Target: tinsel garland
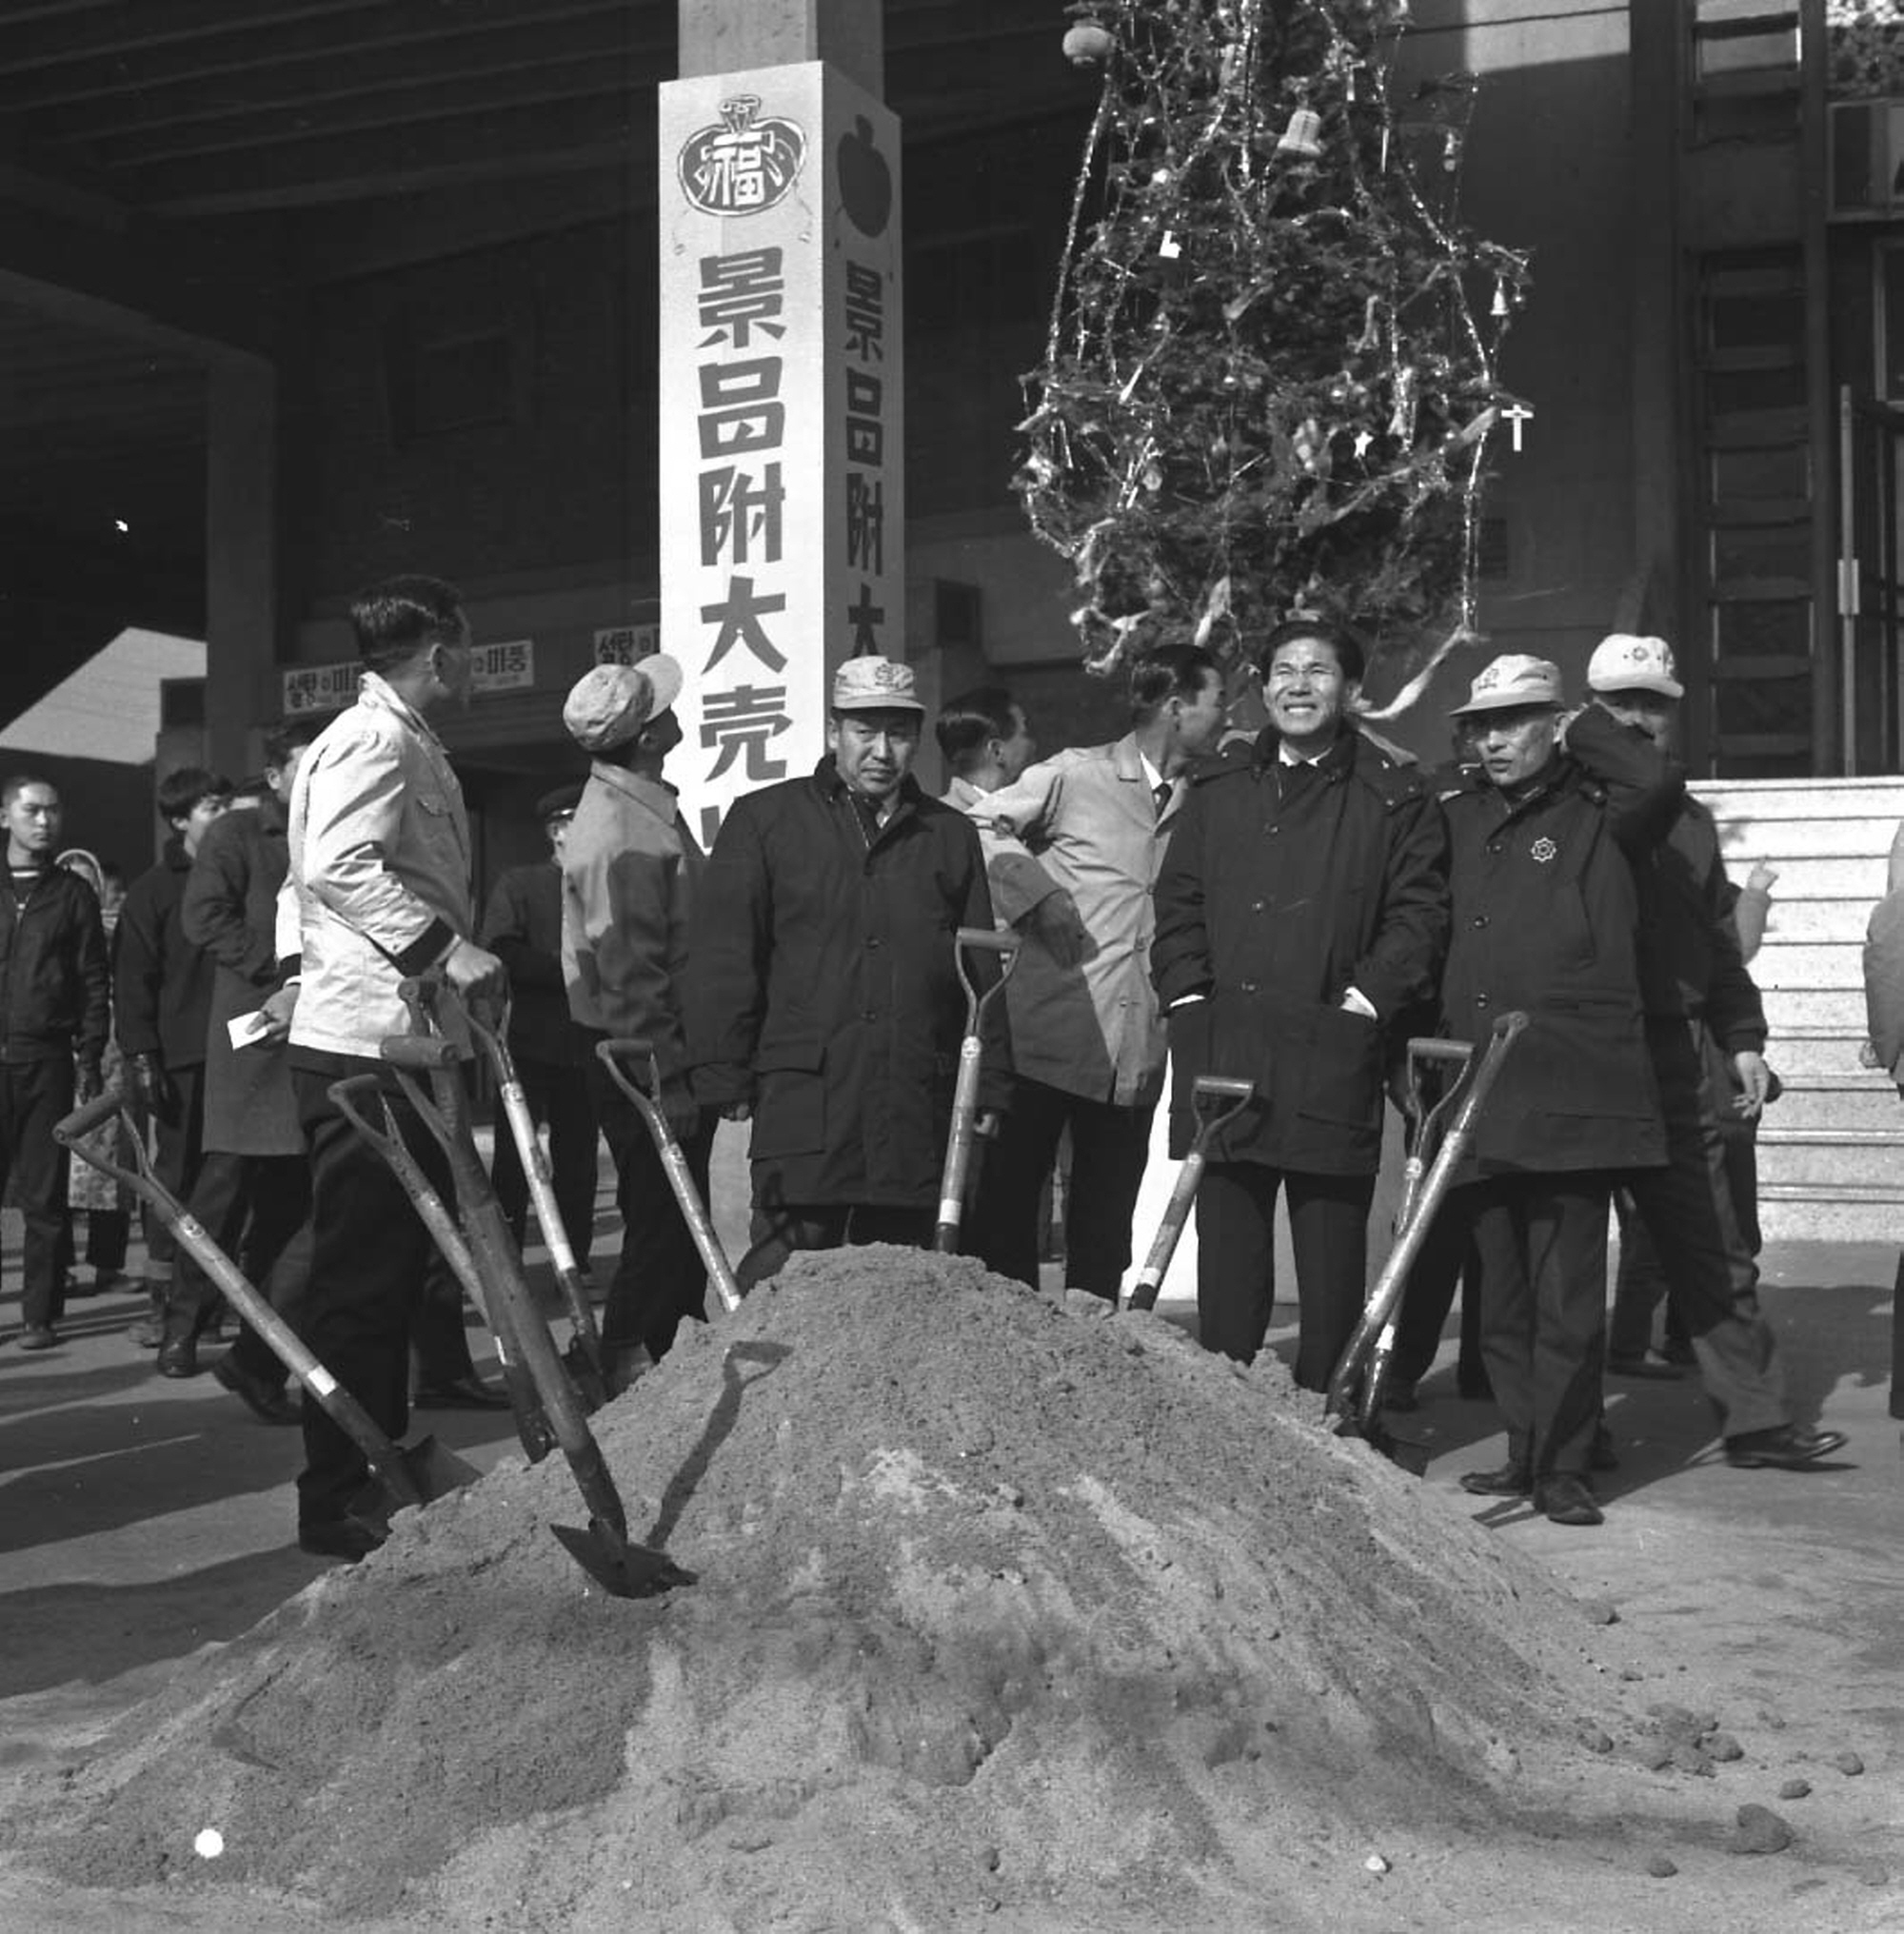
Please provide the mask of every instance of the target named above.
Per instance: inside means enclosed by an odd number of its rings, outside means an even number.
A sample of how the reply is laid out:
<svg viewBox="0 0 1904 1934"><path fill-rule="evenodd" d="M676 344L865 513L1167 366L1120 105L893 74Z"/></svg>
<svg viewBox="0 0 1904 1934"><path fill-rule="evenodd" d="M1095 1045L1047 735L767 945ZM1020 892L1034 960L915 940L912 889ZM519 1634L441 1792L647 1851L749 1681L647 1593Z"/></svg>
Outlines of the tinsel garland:
<svg viewBox="0 0 1904 1934"><path fill-rule="evenodd" d="M1401 117L1389 94L1402 0L1080 0L1067 10L1109 32L1101 96L1078 178L1043 366L1027 378L1026 450L1016 483L1035 533L1073 562L1081 602L1075 615L1087 667L1109 672L1133 651L1170 637L1197 638L1230 658L1259 631L1296 612L1346 619L1373 642L1418 661L1431 636L1445 649L1472 628L1478 500L1503 393L1495 372L1508 323L1526 298L1526 258L1468 232L1455 214L1474 76L1432 84Z"/></svg>

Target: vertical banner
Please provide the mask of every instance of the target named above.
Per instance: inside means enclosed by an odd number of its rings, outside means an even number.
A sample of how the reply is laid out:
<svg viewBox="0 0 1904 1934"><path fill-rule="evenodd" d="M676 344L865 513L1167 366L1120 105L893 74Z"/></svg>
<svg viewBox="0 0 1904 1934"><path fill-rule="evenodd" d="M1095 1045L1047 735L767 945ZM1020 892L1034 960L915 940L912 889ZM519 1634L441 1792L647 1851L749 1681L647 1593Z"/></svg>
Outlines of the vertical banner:
<svg viewBox="0 0 1904 1934"><path fill-rule="evenodd" d="M879 101L820 62L666 83L660 98L660 364L661 647L683 662L687 679L677 711L686 738L669 765L691 827L709 845L728 804L751 789L807 772L823 754L831 668L858 652L904 657L904 548L899 122Z"/></svg>

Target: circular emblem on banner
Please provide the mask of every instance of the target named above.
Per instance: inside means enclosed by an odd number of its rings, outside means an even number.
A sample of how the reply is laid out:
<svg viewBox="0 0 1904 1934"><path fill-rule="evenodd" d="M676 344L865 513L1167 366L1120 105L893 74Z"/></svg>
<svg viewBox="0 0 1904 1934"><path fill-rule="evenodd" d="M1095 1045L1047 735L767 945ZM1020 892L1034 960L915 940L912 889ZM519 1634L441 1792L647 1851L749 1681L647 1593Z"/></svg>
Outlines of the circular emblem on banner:
<svg viewBox="0 0 1904 1934"><path fill-rule="evenodd" d="M1550 838L1543 836L1535 840L1529 849L1531 856L1537 862L1544 864L1554 859L1557 856L1558 848Z"/></svg>
<svg viewBox="0 0 1904 1934"><path fill-rule="evenodd" d="M685 199L695 209L719 216L745 215L772 207L791 190L804 160L807 139L798 125L788 119L760 116L761 98L741 94L721 103L722 124L698 129L681 148L677 171Z"/></svg>

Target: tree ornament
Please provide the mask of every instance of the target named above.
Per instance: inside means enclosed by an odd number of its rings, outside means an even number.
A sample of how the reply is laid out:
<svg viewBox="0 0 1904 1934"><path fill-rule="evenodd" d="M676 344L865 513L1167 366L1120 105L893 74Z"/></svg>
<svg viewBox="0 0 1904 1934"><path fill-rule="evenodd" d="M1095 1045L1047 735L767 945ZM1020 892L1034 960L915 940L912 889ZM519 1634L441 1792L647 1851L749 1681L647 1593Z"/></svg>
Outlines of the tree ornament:
<svg viewBox="0 0 1904 1934"><path fill-rule="evenodd" d="M1301 108L1291 112L1285 130L1276 145L1278 154L1307 159L1319 159L1323 152L1320 137L1321 122L1319 115L1312 109Z"/></svg>
<svg viewBox="0 0 1904 1934"><path fill-rule="evenodd" d="M1504 282L1497 277L1496 282L1493 299L1490 309L1491 316L1496 319L1505 319L1510 313L1510 306Z"/></svg>
<svg viewBox="0 0 1904 1934"><path fill-rule="evenodd" d="M1072 65L1082 68L1100 67L1108 60L1115 45L1113 35L1095 20L1080 19L1067 30L1062 39L1062 51Z"/></svg>

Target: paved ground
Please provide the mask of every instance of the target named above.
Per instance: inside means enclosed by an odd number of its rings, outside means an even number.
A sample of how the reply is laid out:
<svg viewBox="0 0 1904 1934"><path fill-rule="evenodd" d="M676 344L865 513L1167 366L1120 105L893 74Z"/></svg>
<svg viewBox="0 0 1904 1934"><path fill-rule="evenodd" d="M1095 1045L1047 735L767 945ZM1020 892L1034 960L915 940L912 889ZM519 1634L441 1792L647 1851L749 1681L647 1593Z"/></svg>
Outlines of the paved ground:
<svg viewBox="0 0 1904 1934"><path fill-rule="evenodd" d="M1627 1627L1656 1641L1662 1677L1732 1713L1773 1714L1821 1754L1835 1742L1861 1754L1870 1772L1852 1796L1890 1873L1904 1873L1904 1627L1895 1616L1899 1532L1899 1426L1888 1413L1894 1250L1810 1244L1768 1252L1766 1306L1780 1333L1801 1415L1824 1414L1852 1436L1837 1468L1802 1474L1733 1471L1721 1461L1696 1384L1613 1384L1608 1394L1623 1468L1602 1485L1609 1519L1600 1530L1562 1530L1515 1504L1476 1512L1557 1570L1577 1591L1611 1598ZM74 1302L56 1351L25 1355L11 1346L18 1323L15 1217L0 1225L0 1789L56 1741L150 1687L174 1660L240 1632L322 1569L290 1544L299 1432L262 1426L208 1378L163 1381L126 1333L142 1304L125 1293ZM1454 1396L1451 1342L1409 1427L1432 1452L1424 1485L1473 1512L1456 1479L1503 1456L1493 1409ZM514 1450L506 1420L438 1412L419 1420L479 1467ZM1280 1308L1273 1341L1287 1350L1292 1312Z"/></svg>

